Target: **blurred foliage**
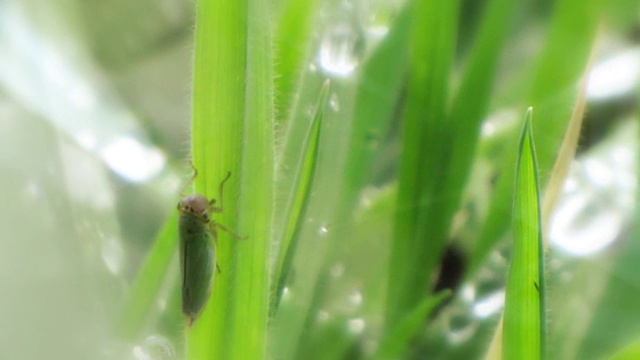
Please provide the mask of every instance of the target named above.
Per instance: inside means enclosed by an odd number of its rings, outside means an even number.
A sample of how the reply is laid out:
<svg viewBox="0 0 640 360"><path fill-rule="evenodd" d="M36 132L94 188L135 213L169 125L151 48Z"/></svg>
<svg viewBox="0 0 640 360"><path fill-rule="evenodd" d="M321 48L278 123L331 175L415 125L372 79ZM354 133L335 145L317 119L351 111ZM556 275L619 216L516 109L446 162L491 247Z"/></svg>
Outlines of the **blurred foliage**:
<svg viewBox="0 0 640 360"><path fill-rule="evenodd" d="M195 181L197 190L216 197L218 174L233 169L234 178L221 222L250 237L245 244L223 238L219 243L222 270L213 304L222 304L202 324L225 317L210 334L195 329L202 342L222 343L226 332L238 340L250 330L255 349L238 341L226 345L230 358L252 353L280 359L353 359L382 358L479 359L485 356L503 310L505 281L511 255L513 198L519 133L525 107L534 106L533 131L539 163L540 188L545 190L591 51L595 54L587 90L587 110L577 154L554 218L560 230L551 231L547 265L548 351L551 359L600 359L633 351L640 336L638 257L637 157L640 0L479 1L287 0L241 2L242 27L229 15L194 40L195 16L209 16L205 6L226 1L141 1L7 0L0 2L0 183L3 190L0 260L4 296L0 297L0 359L162 359L181 358L194 339L186 339L180 312L174 208L191 174L189 152L204 175ZM305 144L318 112L322 113L311 179L304 180L304 208L286 212L308 152ZM199 63L195 40L230 52ZM576 244L590 245L595 234L607 242L579 254ZM291 239L296 245L287 267L278 264ZM227 54L235 66L229 71L212 68ZM243 39L232 46L218 40L226 33ZM317 108L325 79L331 79L330 91ZM279 294L270 293L279 278L286 279ZM298 223L294 240L285 229L290 223ZM220 76L213 84L201 68ZM442 289L450 289L452 296L440 302ZM195 109L193 132L189 136L191 108Z"/></svg>

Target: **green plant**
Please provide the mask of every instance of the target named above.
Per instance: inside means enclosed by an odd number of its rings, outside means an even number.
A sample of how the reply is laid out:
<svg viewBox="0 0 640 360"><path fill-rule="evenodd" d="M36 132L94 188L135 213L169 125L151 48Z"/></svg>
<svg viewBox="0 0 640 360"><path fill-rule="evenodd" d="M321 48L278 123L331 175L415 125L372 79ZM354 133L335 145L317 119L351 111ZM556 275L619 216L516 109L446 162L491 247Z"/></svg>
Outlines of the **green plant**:
<svg viewBox="0 0 640 360"><path fill-rule="evenodd" d="M86 358L87 352L106 348L104 358L142 357L204 359L307 359L496 358L503 351L488 352L494 335L494 349L509 348L519 336L513 313L524 315L541 330L532 358L584 359L633 356L638 335L636 260L639 255L629 193L619 205L620 187L632 194L636 167L617 176L583 179L569 166L574 158L584 167L596 160L612 163L626 153L615 144L635 144L635 94L604 101L586 93L585 72L604 61L597 55L631 37L640 3L634 0L485 1L405 1L227 0L106 2L100 8L78 1L36 2L8 0L0 5L0 82L4 141L11 156L0 156L7 198L3 209L8 250L3 269L7 276L6 307L12 334L1 347L9 358L43 358L22 343L57 344L81 336L93 340L49 355L54 358ZM190 175L187 152L199 174L191 191L215 198L224 175L233 173L225 187L225 209L214 219L247 239L239 240L219 230L217 244L219 269L205 311L189 329L180 311L180 281L177 262L177 191ZM533 280L513 270L507 283L508 261L519 258L522 218L535 227L540 247L555 207L565 216L571 195L562 189L567 172L577 194L594 201L572 222L573 236L587 239L602 219L615 218L619 245L590 257L565 255L556 241L544 257L541 250L524 264L542 268ZM517 140L534 141L538 166L525 173L517 167L535 154ZM542 193L523 199L522 184L515 179L533 179ZM601 202L594 200L598 181L612 184ZM535 109L520 137L522 113L529 105ZM45 303L34 288L60 295ZM187 108L192 108L189 140L176 135L187 133ZM499 296L507 288L503 328ZM521 297L513 294L520 284L532 296ZM602 30L604 47L595 46L599 25ZM35 226L15 226L37 217ZM50 323L69 327L62 331L45 326ZM29 310L13 316L14 305ZM603 133L601 142L589 137L594 132ZM192 92L180 87L191 78ZM582 125L585 101L590 109Z"/></svg>

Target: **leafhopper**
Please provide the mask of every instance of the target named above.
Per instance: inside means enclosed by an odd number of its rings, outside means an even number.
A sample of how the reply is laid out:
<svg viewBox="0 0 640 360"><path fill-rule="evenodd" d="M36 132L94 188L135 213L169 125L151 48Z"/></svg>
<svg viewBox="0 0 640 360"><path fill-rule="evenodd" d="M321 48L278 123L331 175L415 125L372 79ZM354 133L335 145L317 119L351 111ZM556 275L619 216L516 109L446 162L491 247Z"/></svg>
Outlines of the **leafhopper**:
<svg viewBox="0 0 640 360"><path fill-rule="evenodd" d="M201 194L191 194L182 199L177 206L179 213L179 231L180 265L182 284L182 312L187 317L188 325L191 326L201 313L209 298L216 265L216 244L218 228L228 232L228 229L211 218L211 214L223 212L223 185L232 175L229 171L220 185L219 192L220 205L216 207L216 198L209 199ZM193 179L198 174L195 172Z"/></svg>

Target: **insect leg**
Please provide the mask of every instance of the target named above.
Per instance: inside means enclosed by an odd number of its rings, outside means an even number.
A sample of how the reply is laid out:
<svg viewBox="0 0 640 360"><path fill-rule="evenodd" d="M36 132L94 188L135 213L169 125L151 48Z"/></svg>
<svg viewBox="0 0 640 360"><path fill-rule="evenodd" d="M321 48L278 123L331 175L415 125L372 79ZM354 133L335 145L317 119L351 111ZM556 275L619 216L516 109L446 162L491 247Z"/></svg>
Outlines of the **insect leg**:
<svg viewBox="0 0 640 360"><path fill-rule="evenodd" d="M216 227L220 225L215 222L216 221L210 221L208 225L211 236L213 238L214 244L214 251L216 246L217 248L217 231ZM216 269L218 273L221 273L221 270L216 260L215 262L215 255L214 258Z"/></svg>
<svg viewBox="0 0 640 360"><path fill-rule="evenodd" d="M219 191L220 206L216 207L214 206L216 202L215 198L210 200L209 203L209 208L210 212L213 212L218 213L223 211L223 187L226 181L230 178L231 174L230 170L226 176L220 184Z"/></svg>
<svg viewBox="0 0 640 360"><path fill-rule="evenodd" d="M193 175L181 190L180 193L180 197L184 197L186 189L192 185L198 174L198 172L194 165L192 161L190 161L191 168L193 169Z"/></svg>
<svg viewBox="0 0 640 360"><path fill-rule="evenodd" d="M228 233L234 237L238 240L244 240L248 238L248 236L240 236L227 228L223 225L219 223L216 223L211 226L216 227L217 227Z"/></svg>

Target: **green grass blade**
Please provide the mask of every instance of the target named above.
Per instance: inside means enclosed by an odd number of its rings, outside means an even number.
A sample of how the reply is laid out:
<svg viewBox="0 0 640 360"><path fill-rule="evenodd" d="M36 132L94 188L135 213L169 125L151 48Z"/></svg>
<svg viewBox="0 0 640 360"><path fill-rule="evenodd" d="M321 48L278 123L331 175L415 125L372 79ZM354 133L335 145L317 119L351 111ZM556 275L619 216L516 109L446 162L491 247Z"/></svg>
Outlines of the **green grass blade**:
<svg viewBox="0 0 640 360"><path fill-rule="evenodd" d="M411 29L412 11L414 7L409 2L396 19L388 34L372 54L363 67L356 93L352 127L349 142L350 151L347 155L345 170L345 186L341 200L346 205L340 207L345 212L340 218L349 216L364 184L370 176L371 170L371 164L380 150L381 139L387 134L396 110L398 100L405 82L408 66L406 55L408 51L408 42Z"/></svg>
<svg viewBox="0 0 640 360"><path fill-rule="evenodd" d="M545 251L548 246L548 241L547 237L549 220L555 209L556 203L559 197L571 163L573 161L576 149L586 105L586 79L590 66L587 66L574 107L559 153L545 190L542 202L541 211L542 226L544 230L543 235ZM499 350L502 339L502 325L496 331L490 349L485 359L492 359L500 352Z"/></svg>
<svg viewBox="0 0 640 360"><path fill-rule="evenodd" d="M278 258L275 265L274 284L278 288L274 289L275 299L272 304L272 316L278 306L286 280L289 274L299 235L300 229L304 220L316 168L322 120L326 106L330 83L327 79L321 90L313 119L308 132L303 142L302 153L293 181L295 185L289 195L285 209L286 221L283 238L278 253Z"/></svg>
<svg viewBox="0 0 640 360"><path fill-rule="evenodd" d="M174 213L165 223L130 289L128 296L123 304L115 326L117 334L121 337L130 340L135 338L141 330L154 302L156 301L163 282L172 259L177 249L177 213Z"/></svg>
<svg viewBox="0 0 640 360"><path fill-rule="evenodd" d="M235 216L237 208L238 184L243 174L239 173L245 108L247 36L247 3L243 1L232 2L207 0L199 0L197 4L195 42L193 98L192 151L193 163L199 172L195 182L197 191L209 197L217 197L220 182L228 171L232 171L232 177L225 185L224 211L215 219L230 229L236 230ZM226 335L231 328L233 281L232 247L236 245L231 236L220 230L217 241L217 261L222 272L215 276L211 297L201 316L187 334L187 358L196 360L229 358L230 339Z"/></svg>
<svg viewBox="0 0 640 360"><path fill-rule="evenodd" d="M461 83L455 95L452 106L450 123L453 128L452 134L451 159L449 163L448 180L445 184L446 188L442 193L450 197L448 210L443 212L444 216L451 217L458 208L461 196L472 166L480 131L480 126L486 115L491 97L500 54L509 33L513 12L516 2L508 0L492 0L486 4L485 12L478 30L478 36L471 50L467 66L462 77Z"/></svg>
<svg viewBox="0 0 640 360"><path fill-rule="evenodd" d="M533 125L536 132L546 134L538 140L538 160L541 169L550 169L554 160L571 112L571 105L575 100L574 86L577 84L587 62L595 36L598 22L598 0L581 1L561 0L556 3L549 28L545 46L536 62L536 67L533 72L533 80L529 86L529 104L535 107L538 121ZM500 169L500 176L490 203L488 215L479 233L470 263L468 275L472 275L485 260L488 254L507 231L512 216L509 211L513 189L514 170L512 164L516 161L512 153L507 153L501 163L506 165ZM546 183L543 177L542 184Z"/></svg>
<svg viewBox="0 0 640 360"><path fill-rule="evenodd" d="M275 78L275 94L276 114L278 121L287 119L291 112L291 106L293 105L299 78L302 74L305 66L304 61L308 50L317 0L288 0L275 31Z"/></svg>
<svg viewBox="0 0 640 360"><path fill-rule="evenodd" d="M332 192L319 198L315 196L311 197L307 218L322 217L329 230L326 235L314 230L310 232L308 222L302 229L303 239L298 244L293 265L296 269L295 280L287 282L287 286L295 298L295 303L282 300L274 321L273 349L281 358L294 358L308 347L332 341L333 332L322 330L329 324L317 324L317 306L324 310L325 302L334 295L317 284L337 261L345 261L342 246L351 242L348 232L353 213L350 209L355 207L361 187L357 184L367 180L368 166L375 156L377 143L386 135L387 126L391 121L407 66L407 59L397 55L406 52L407 34L411 28L410 11L404 10L393 24L388 34L366 60L363 67L353 73L359 81L338 79L332 80L330 99L337 101L324 113L322 136L322 154L318 160L318 179L324 179L315 183L313 193ZM301 150L305 148L300 139L305 138L308 131L308 121L294 121L287 130L283 150L283 168L297 170ZM305 79L305 88L316 88L319 74L310 73ZM353 344L356 340L352 334L348 334L349 339L341 345ZM300 97L317 99L316 90L312 98L308 91ZM362 173L350 168L353 164L365 169ZM306 111L301 111L298 119L309 116ZM308 108L312 101L306 100L301 103L309 104L297 110ZM385 291L385 286L378 286L375 291ZM332 346L334 351L339 352L338 346ZM316 237L324 240L310 241ZM319 208L313 206L323 203ZM381 250L387 245L381 245Z"/></svg>
<svg viewBox="0 0 640 360"><path fill-rule="evenodd" d="M403 133L403 145L399 179L398 209L408 209L396 215L395 232L391 250L390 275L388 279L388 296L386 314L387 326L391 326L419 303L428 292L428 283L445 241L443 224L431 221L430 216L438 211L441 204L436 193L436 184L440 178L450 145L445 113L449 89L449 79L456 40L458 1L423 0L416 2L410 44L410 78Z"/></svg>
<svg viewBox="0 0 640 360"><path fill-rule="evenodd" d="M401 358L409 343L421 328L426 318L430 315L432 311L444 301L451 296L451 290L445 290L435 295L426 297L417 307L407 314L400 320L396 326L381 339L379 347L374 359L396 359Z"/></svg>
<svg viewBox="0 0 640 360"><path fill-rule="evenodd" d="M239 214L240 219L237 232L249 239L237 241L232 263L234 287L232 295L233 303L230 308L220 310L231 314L231 326L225 333L225 340L229 342L228 359L262 359L266 357L267 327L269 315L270 276L269 269L269 258L273 233L274 179L275 175L274 146L273 70L269 21L264 15L268 13L265 0L254 0L249 2L248 16L251 20L248 25L248 32L251 42L247 48L246 93L243 145L242 172Z"/></svg>
<svg viewBox="0 0 640 360"><path fill-rule="evenodd" d="M546 329L544 268L543 263L542 226L541 222L538 175L538 170L532 130L532 109L528 108L520 142L519 157L517 166L514 205L514 230L513 253L506 286L503 337L503 359L539 359L544 358Z"/></svg>

